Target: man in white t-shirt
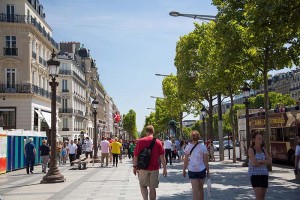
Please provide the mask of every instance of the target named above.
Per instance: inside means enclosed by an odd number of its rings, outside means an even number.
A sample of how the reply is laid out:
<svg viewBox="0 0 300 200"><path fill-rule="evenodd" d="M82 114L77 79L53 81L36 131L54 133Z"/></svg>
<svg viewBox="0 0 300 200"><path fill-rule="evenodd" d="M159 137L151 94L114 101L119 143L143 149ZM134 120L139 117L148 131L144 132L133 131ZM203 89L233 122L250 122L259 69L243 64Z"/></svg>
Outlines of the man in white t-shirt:
<svg viewBox="0 0 300 200"><path fill-rule="evenodd" d="M77 153L77 146L72 139L71 141L70 139L70 144L69 142L67 151L69 156L70 161L70 165L72 166L75 165L71 162L74 161Z"/></svg>
<svg viewBox="0 0 300 200"><path fill-rule="evenodd" d="M167 137L165 141L164 140L164 144L165 154L166 164L168 164L168 157L170 161L170 165L172 165L172 153L171 155L172 149L172 142L170 141L168 137Z"/></svg>
<svg viewBox="0 0 300 200"><path fill-rule="evenodd" d="M86 137L85 144L86 142L86 148L85 155L87 159L89 154L91 159L92 157L92 152L93 144L91 140L90 141L89 137Z"/></svg>
<svg viewBox="0 0 300 200"><path fill-rule="evenodd" d="M108 166L108 160L110 153L110 147L109 142L105 136L104 139L100 142L101 150L101 167L103 167L104 161L104 157L106 160L106 166Z"/></svg>

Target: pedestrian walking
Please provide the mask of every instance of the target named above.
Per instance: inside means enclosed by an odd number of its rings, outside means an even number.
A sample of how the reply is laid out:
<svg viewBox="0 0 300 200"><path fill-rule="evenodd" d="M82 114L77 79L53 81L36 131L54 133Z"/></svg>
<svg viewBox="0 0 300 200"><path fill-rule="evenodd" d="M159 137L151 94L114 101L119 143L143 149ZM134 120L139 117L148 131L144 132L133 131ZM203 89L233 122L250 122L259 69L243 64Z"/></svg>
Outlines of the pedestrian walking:
<svg viewBox="0 0 300 200"><path fill-rule="evenodd" d="M45 173L46 173L46 170L48 165L50 153L50 148L47 144L47 140L43 139L42 142L42 144L39 148L42 164L42 172Z"/></svg>
<svg viewBox="0 0 300 200"><path fill-rule="evenodd" d="M71 163L75 160L77 151L77 146L78 145L74 144L73 140L70 140L70 143L68 145L68 153L70 162L70 166L73 166L74 164L75 163Z"/></svg>
<svg viewBox="0 0 300 200"><path fill-rule="evenodd" d="M148 200L148 193L149 195L149 199L151 200L155 200L156 198L156 188L158 188L159 182L159 160L160 160L163 166L163 176L167 176L166 162L165 160L164 153L164 149L160 140L154 138L154 129L152 125L148 125L146 128L146 136L139 140L138 141L134 150L133 168L133 172L136 176L137 172L138 174L139 181L141 193L143 197L144 200ZM154 139L154 143L152 150L151 148L150 162L147 168L148 169L138 169L138 157L140 153L145 149L143 148L149 148ZM148 188L149 186L149 190L148 192Z"/></svg>
<svg viewBox="0 0 300 200"><path fill-rule="evenodd" d="M197 141L200 139L200 135L198 131L192 131L191 134L191 143L186 146L185 150L185 154L183 168L183 176L186 177L186 169L188 169L188 174L189 178L191 181L193 195L193 200L203 200L204 198L204 194L203 187L206 176L209 178L210 176L209 172L208 157L208 152L206 146L203 144L201 144Z"/></svg>
<svg viewBox="0 0 300 200"><path fill-rule="evenodd" d="M122 144L118 142L118 138L114 138L116 139L111 143L111 149L113 157L113 166L116 166L117 168L118 163L118 159L121 152L121 150Z"/></svg>
<svg viewBox="0 0 300 200"><path fill-rule="evenodd" d="M58 140L56 143L56 156L55 154L56 158L56 159L59 165L61 165L62 158L61 153L62 149L62 145Z"/></svg>
<svg viewBox="0 0 300 200"><path fill-rule="evenodd" d="M104 158L106 161L106 166L108 166L108 160L110 152L110 144L106 137L105 136L101 142L100 141L101 151L101 167L103 167L104 163Z"/></svg>
<svg viewBox="0 0 300 200"><path fill-rule="evenodd" d="M121 144L119 158L121 164L122 162L123 150L124 146L122 142L122 139L119 139L119 143Z"/></svg>
<svg viewBox="0 0 300 200"><path fill-rule="evenodd" d="M62 164L65 165L67 160L67 150L68 152L67 148L68 150L67 146L67 142L64 142L61 153L62 159Z"/></svg>
<svg viewBox="0 0 300 200"><path fill-rule="evenodd" d="M36 152L35 145L33 143L33 139L31 138L29 138L29 142L25 145L24 150L26 166L26 171L28 175L29 173L29 169L31 174L32 172L33 174L34 168L35 158Z"/></svg>
<svg viewBox="0 0 300 200"><path fill-rule="evenodd" d="M133 158L133 155L135 147L136 146L135 141L131 141L129 147L129 152L128 156L129 154L129 159Z"/></svg>
<svg viewBox="0 0 300 200"><path fill-rule="evenodd" d="M268 172L267 165L271 164L271 159L268 153L264 147L262 147L263 139L263 137L261 133L257 132L253 134L252 139L252 144L248 150L249 162L248 172L250 177L252 186L255 194L256 200L264 200L268 186Z"/></svg>
<svg viewBox="0 0 300 200"><path fill-rule="evenodd" d="M297 144L295 154L295 168L294 172L295 172L296 179L300 179L300 134L298 134L297 137Z"/></svg>
<svg viewBox="0 0 300 200"><path fill-rule="evenodd" d="M77 146L77 148L76 159L80 159L81 153L82 155L82 147L80 139L76 140L78 139L75 140L74 138L74 142Z"/></svg>
<svg viewBox="0 0 300 200"><path fill-rule="evenodd" d="M86 148L85 155L87 159L89 154L91 159L92 158L92 154L93 144L91 140L88 138L90 137L86 137L85 144L86 144Z"/></svg>
<svg viewBox="0 0 300 200"><path fill-rule="evenodd" d="M168 158L169 160L170 165L172 165L172 143L169 139L168 136L164 142L165 156L166 164L168 164Z"/></svg>
<svg viewBox="0 0 300 200"><path fill-rule="evenodd" d="M178 148L178 155L181 163L182 162L184 161L184 155L185 141L183 140L181 140Z"/></svg>

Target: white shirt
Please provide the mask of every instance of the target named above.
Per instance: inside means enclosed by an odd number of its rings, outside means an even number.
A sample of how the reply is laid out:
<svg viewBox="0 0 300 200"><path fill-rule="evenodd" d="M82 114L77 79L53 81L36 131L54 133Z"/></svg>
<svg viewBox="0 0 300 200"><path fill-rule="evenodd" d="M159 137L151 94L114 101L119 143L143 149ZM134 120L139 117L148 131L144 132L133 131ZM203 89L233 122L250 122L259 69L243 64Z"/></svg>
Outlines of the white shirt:
<svg viewBox="0 0 300 200"><path fill-rule="evenodd" d="M172 142L170 140L166 140L165 142L164 140L164 148L167 149L172 149Z"/></svg>
<svg viewBox="0 0 300 200"><path fill-rule="evenodd" d="M204 164L204 156L207 156L207 149L205 145L203 144L198 144L194 149L191 155L190 154L191 149L194 147L194 144L188 144L184 150L186 155L190 156L189 162L188 165L188 170L194 172L198 172L202 171L206 168Z"/></svg>
<svg viewBox="0 0 300 200"><path fill-rule="evenodd" d="M101 152L104 153L109 153L109 141L107 140L102 140L100 143L101 148Z"/></svg>
<svg viewBox="0 0 300 200"><path fill-rule="evenodd" d="M76 154L77 145L74 143L72 144L68 144L69 155L70 154Z"/></svg>
<svg viewBox="0 0 300 200"><path fill-rule="evenodd" d="M90 140L86 140L86 149L84 149L88 152L91 152L92 150L92 148L93 144L91 140L89 139Z"/></svg>

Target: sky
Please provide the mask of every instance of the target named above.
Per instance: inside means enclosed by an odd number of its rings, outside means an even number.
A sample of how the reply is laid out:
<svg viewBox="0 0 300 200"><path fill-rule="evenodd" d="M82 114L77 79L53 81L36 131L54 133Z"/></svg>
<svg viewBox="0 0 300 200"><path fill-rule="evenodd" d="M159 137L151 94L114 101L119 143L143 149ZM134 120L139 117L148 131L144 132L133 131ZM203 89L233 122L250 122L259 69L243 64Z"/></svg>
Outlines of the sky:
<svg viewBox="0 0 300 200"><path fill-rule="evenodd" d="M217 10L212 4L211 0L62 0L40 0L44 7L44 11L46 14L46 21L53 30L53 37L56 42L69 42L73 41L83 43L85 48L90 49L90 53L93 59L95 59L101 81L109 95L112 97L121 114L126 114L132 108L136 113L138 131L141 131L145 122L145 117L149 115L152 110L146 108L155 108L155 99L149 96L162 97L162 83L163 77L154 76L156 73L163 74L176 74L176 69L174 63L176 43L180 37L189 33L194 30L194 22L202 23L199 20L185 17L173 17L169 16L169 11L177 11L181 13L192 14L213 15L217 15ZM184 119L194 119L194 116L190 115Z"/></svg>
<svg viewBox="0 0 300 200"><path fill-rule="evenodd" d="M174 63L176 43L180 37L194 30L194 22L202 22L190 18L169 16L169 11L177 11L183 13L216 15L217 11L210 0L62 0L40 0L46 14L46 21L53 30L52 36L56 42L66 42L75 41L84 44L84 47L90 49L91 56L96 60L100 80L122 114L126 114L132 108L136 113L138 131L141 131L145 122L145 117L152 111L146 108L155 108L155 99L149 97L152 96L162 97L162 83L163 77L154 76L156 73L165 74L176 74L176 69Z"/></svg>

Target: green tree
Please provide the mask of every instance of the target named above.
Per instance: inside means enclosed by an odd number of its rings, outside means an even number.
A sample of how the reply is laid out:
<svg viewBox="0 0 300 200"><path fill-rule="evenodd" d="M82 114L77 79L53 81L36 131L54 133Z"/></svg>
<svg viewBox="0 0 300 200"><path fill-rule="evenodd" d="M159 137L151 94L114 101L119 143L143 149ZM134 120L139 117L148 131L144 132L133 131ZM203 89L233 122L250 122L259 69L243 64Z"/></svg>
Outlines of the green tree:
<svg viewBox="0 0 300 200"><path fill-rule="evenodd" d="M123 127L126 132L129 133L131 139L137 139L138 137L138 135L136 123L136 112L133 110L131 108L127 114L126 113L124 118L123 121Z"/></svg>
<svg viewBox="0 0 300 200"><path fill-rule="evenodd" d="M179 120L179 126L178 137L181 138L182 136L181 132L183 127L182 122L183 116L183 112L188 112L189 114L189 111L183 103L180 97L179 98L178 85L178 81L177 76L171 75L169 75L163 79L162 86L163 92L166 102L166 107L171 116L178 116Z"/></svg>
<svg viewBox="0 0 300 200"><path fill-rule="evenodd" d="M212 131L213 103L216 97L218 90L217 84L218 76L216 72L217 70L215 55L216 57L216 41L213 34L215 30L215 25L214 21L209 23L195 24L195 30L187 35L181 37L177 43L176 50L175 65L177 69L178 85L179 95L186 106L190 109L194 109L194 114L200 114L200 109L205 106L202 103L205 99L208 103L208 107L205 107L208 115L207 124L208 139Z"/></svg>
<svg viewBox="0 0 300 200"><path fill-rule="evenodd" d="M299 64L299 52L300 42L299 37L300 31L299 20L299 0L291 1L281 0L273 1L257 0L233 1L213 0L214 5L216 5L218 9L218 20L224 23L235 23L241 31L241 40L244 45L240 47L240 50L246 52L244 60L251 69L262 74L264 89L264 108L269 108L268 81L268 72L271 70L276 70L292 66L292 62ZM270 152L270 137L269 110L266 109L265 117L266 121L266 133L264 136L268 152Z"/></svg>

